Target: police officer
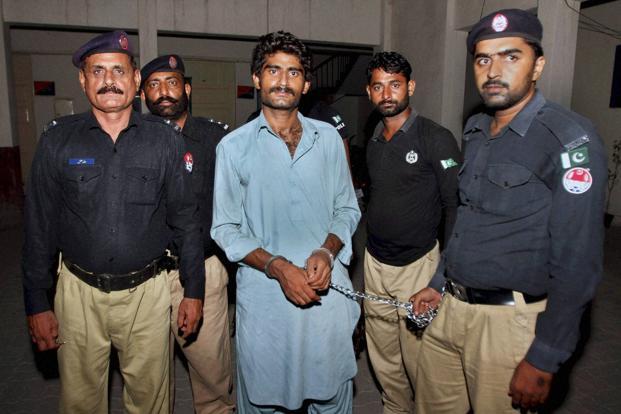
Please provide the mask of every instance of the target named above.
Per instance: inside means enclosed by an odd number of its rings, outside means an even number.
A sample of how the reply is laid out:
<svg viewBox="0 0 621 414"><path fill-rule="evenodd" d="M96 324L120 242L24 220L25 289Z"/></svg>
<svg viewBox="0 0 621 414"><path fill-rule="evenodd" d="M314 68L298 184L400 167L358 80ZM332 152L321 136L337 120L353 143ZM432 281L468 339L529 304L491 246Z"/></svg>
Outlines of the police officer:
<svg viewBox="0 0 621 414"><path fill-rule="evenodd" d="M393 297L404 301L415 291L427 286L439 262L439 228L442 217L446 224L446 233L451 234L458 204L457 177L461 155L455 139L451 132L419 114L408 103L415 90L415 80L411 78L412 68L407 59L397 52L380 52L373 56L367 67L367 91L369 98L382 118L367 146L367 162L370 179L370 201L368 205L367 241L364 262L365 290L367 294ZM408 328L404 312L398 312L393 306L366 301L364 305L367 343L369 357L381 387L385 414L414 412L413 387L416 375L416 365L422 337Z"/></svg>
<svg viewBox="0 0 621 414"><path fill-rule="evenodd" d="M151 113L174 122L181 128L186 150L184 157L186 167L191 176L192 188L198 200L203 240L204 263L206 272L205 293L203 304L203 324L196 338L187 343L179 334L177 328L178 309L183 293L178 271L174 270L168 273L172 302L171 329L188 361L195 412L200 413L232 413L235 406L231 396L232 386L230 335L228 329L228 302L227 293L228 275L218 255L222 256L222 252L209 236L212 220L212 207L216 145L227 132L229 126L211 119L194 117L187 111L191 87L185 80L185 68L182 59L176 55L164 55L149 62L141 69L142 81L141 94ZM174 371L171 370L171 383L174 383ZM173 253L178 254L177 246L172 246Z"/></svg>
<svg viewBox="0 0 621 414"><path fill-rule="evenodd" d="M603 225L602 219L607 171L603 143L592 125L587 119L545 99L535 86L546 64L541 45L542 25L535 16L522 10L510 9L492 13L479 21L470 32L467 39L468 51L473 54L475 82L488 112L469 118L464 131L464 162L459 177L460 205L452 236L440 266L429 286L411 297L417 313L441 303L438 317L429 325L423 340L417 380L417 413L449 413L466 412L471 408L478 413L514 412L512 406L531 410L546 401L554 374L574 350L579 334L579 323L585 307L594 294L602 272Z"/></svg>
<svg viewBox="0 0 621 414"><path fill-rule="evenodd" d="M166 413L169 408L169 346L170 296L165 277L161 276L161 258L172 238L171 227L184 247L181 253L181 273L185 279L185 297L180 305L179 328L186 337L197 330L201 315L204 281L203 255L196 206L189 175L183 164L184 144L179 134L172 125L157 117L143 117L132 111L132 102L140 84L140 74L134 63L132 48L126 33L116 31L96 36L73 54L73 64L79 68L79 81L91 105L91 111L54 120L42 135L34 160L26 194L25 235L23 258L25 304L30 333L39 350L57 349L61 386L60 413L107 413L109 356L111 345L117 349L125 387L122 400L128 413ZM53 284L51 273L58 250L62 256L53 312L46 294Z"/></svg>

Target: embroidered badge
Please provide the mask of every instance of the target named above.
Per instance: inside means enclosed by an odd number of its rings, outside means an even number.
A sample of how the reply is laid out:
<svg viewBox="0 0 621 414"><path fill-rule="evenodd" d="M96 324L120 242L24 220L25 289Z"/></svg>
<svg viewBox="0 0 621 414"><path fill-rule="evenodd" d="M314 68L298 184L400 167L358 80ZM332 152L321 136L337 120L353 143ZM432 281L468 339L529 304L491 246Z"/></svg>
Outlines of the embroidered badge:
<svg viewBox="0 0 621 414"><path fill-rule="evenodd" d="M70 158L68 162L69 165L95 165L95 159L93 158Z"/></svg>
<svg viewBox="0 0 621 414"><path fill-rule="evenodd" d="M410 164L413 164L417 162L418 158L418 155L413 149L406 154L405 160Z"/></svg>
<svg viewBox="0 0 621 414"><path fill-rule="evenodd" d="M189 172L187 173L192 173L193 165L193 157L191 153L190 152L186 152L184 156L185 169Z"/></svg>
<svg viewBox="0 0 621 414"><path fill-rule="evenodd" d="M574 194L580 194L584 193L589 190L592 184L592 177L588 169L583 168L579 167L575 167L565 172L563 179L563 186L567 192Z"/></svg>
<svg viewBox="0 0 621 414"><path fill-rule="evenodd" d="M451 158L448 159L440 161L442 166L445 170L452 167L457 166L458 166L458 163Z"/></svg>
<svg viewBox="0 0 621 414"><path fill-rule="evenodd" d="M177 67L177 61L175 57L174 56L170 56L169 59L169 67L172 69L176 69Z"/></svg>
<svg viewBox="0 0 621 414"><path fill-rule="evenodd" d="M508 19L504 15L499 13L495 15L492 21L491 26L494 31L499 32L505 31L508 25Z"/></svg>
<svg viewBox="0 0 621 414"><path fill-rule="evenodd" d="M587 163L589 162L588 147L582 147L573 150L561 153L561 158L562 168L566 169L583 164Z"/></svg>
<svg viewBox="0 0 621 414"><path fill-rule="evenodd" d="M128 50L129 44L129 42L127 37L125 34L121 34L119 38L119 44L122 50Z"/></svg>

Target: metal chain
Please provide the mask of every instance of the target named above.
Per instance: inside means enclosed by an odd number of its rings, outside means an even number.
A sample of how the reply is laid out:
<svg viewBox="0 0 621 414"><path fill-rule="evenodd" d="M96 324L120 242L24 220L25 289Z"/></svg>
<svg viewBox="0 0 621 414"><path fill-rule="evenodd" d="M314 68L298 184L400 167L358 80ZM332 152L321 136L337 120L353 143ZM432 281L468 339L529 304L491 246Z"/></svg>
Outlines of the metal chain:
<svg viewBox="0 0 621 414"><path fill-rule="evenodd" d="M438 308L430 309L423 313L418 315L414 313L412 304L409 302L402 302L395 299L378 296L357 291L332 283L331 282L330 287L339 292L348 298L354 300L368 300L393 306L399 308L405 309L409 320L414 323L417 328L421 329L430 324L433 319L438 315Z"/></svg>

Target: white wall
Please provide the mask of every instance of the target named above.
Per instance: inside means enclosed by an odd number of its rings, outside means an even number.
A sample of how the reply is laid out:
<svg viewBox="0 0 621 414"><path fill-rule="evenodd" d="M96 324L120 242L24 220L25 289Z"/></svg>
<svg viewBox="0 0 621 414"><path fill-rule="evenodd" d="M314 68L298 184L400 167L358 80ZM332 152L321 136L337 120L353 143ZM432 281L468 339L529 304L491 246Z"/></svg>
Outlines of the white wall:
<svg viewBox="0 0 621 414"><path fill-rule="evenodd" d="M31 56L33 81L51 81L55 82L55 90L56 96L34 96L34 109L35 113L37 137L41 135L43 129L49 122L55 118L54 109L54 102L56 98L62 98L73 99L74 112L79 113L88 110L90 106L79 84L78 77L78 70L71 65L71 56L67 55L42 55L36 54Z"/></svg>
<svg viewBox="0 0 621 414"><path fill-rule="evenodd" d="M606 144L610 153L612 142L616 139L621 138L621 108L609 108L611 92L612 75L616 46L621 44L620 40L598 33L579 29L576 55L573 94L571 105L573 110L589 118L593 121ZM611 27L620 29L621 3L617 1L583 10L585 15ZM618 183L612 194L611 213L621 216L621 183Z"/></svg>
<svg viewBox="0 0 621 414"><path fill-rule="evenodd" d="M282 29L288 30L307 40L378 45L381 39L381 0L147 0L144 7L156 7L157 29L163 31L248 36L256 36L272 31ZM138 13L145 13L139 9L137 0L2 0L5 21L13 23L30 23L92 27L138 29ZM347 16L345 25L342 16Z"/></svg>

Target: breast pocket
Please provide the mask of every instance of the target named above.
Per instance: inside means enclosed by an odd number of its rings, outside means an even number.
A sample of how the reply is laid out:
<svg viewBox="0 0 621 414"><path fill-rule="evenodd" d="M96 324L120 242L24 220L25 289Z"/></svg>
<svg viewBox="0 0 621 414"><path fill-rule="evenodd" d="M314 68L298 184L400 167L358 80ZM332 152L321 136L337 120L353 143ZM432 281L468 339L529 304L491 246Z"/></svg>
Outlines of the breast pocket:
<svg viewBox="0 0 621 414"><path fill-rule="evenodd" d="M156 204L159 186L159 170L155 169L139 167L129 167L126 169L127 181L127 190L126 201L131 204L148 205Z"/></svg>
<svg viewBox="0 0 621 414"><path fill-rule="evenodd" d="M98 184L102 174L102 166L95 166L67 166L63 172L63 190L65 197L69 204L80 209L88 209L94 204L94 196L96 193Z"/></svg>
<svg viewBox="0 0 621 414"><path fill-rule="evenodd" d="M537 189L537 182L532 180L533 174L530 170L520 165L514 164L497 164L488 166L486 188L483 198L483 209L500 213L509 213L517 210L528 209L536 199Z"/></svg>

